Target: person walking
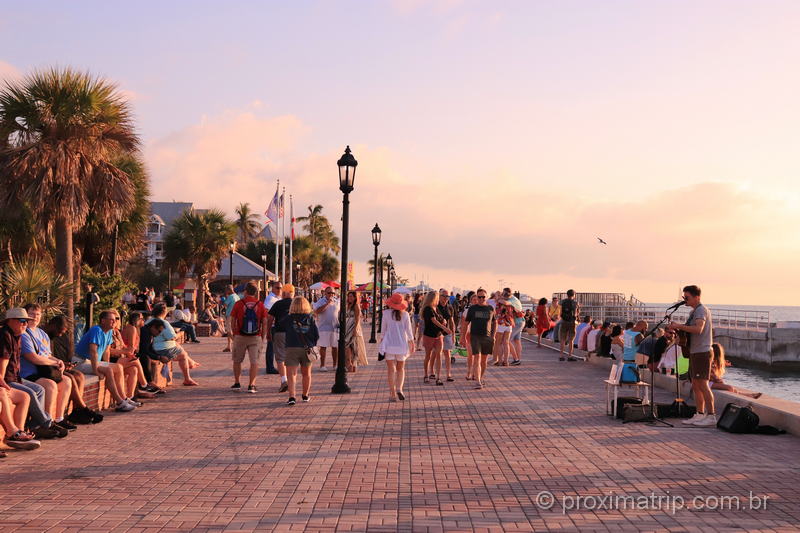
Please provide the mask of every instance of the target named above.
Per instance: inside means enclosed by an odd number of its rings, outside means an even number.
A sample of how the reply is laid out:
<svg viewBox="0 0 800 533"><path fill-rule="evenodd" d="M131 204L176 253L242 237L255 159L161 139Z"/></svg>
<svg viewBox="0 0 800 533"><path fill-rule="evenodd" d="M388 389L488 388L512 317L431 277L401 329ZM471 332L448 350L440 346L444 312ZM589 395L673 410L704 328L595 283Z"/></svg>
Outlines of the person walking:
<svg viewBox="0 0 800 533"><path fill-rule="evenodd" d="M312 313L311 305L303 296L294 298L290 307L289 314L282 319L282 325L286 332L286 366L289 398L286 405L292 406L296 404L296 398L295 389L297 368L301 366L302 380L302 402L310 402L311 375L314 357L309 356L319 339L319 332Z"/></svg>
<svg viewBox="0 0 800 533"><path fill-rule="evenodd" d="M443 347L440 359L443 359L446 367L446 380L453 383L452 370L452 364L451 351L454 347L454 339L455 325L454 318L455 312L451 303L449 294L446 289L440 289L439 302L437 310L442 317L450 333L445 334L443 338Z"/></svg>
<svg viewBox="0 0 800 533"><path fill-rule="evenodd" d="M285 339L285 331L281 323L282 319L289 314L289 310L295 294L295 287L291 284L281 285L279 281L274 283L273 290L275 286L282 287L281 293L282 299L271 302L267 317L268 323L267 330L268 334L267 338L272 348L272 354L277 367L276 371L280 374L280 378L281 384L278 393L286 392L288 388L285 365L286 348Z"/></svg>
<svg viewBox="0 0 800 533"><path fill-rule="evenodd" d="M273 304L282 299L282 283L280 280L270 281L270 290L267 294L264 301L264 306L267 311L270 311ZM281 379L283 384L285 381L285 372L281 373L276 367L275 362L274 346L272 341L268 339L266 350L266 374L279 374L283 377Z"/></svg>
<svg viewBox="0 0 800 533"><path fill-rule="evenodd" d="M487 366L487 357L493 353L494 341L497 325L496 315L493 308L485 303L487 294L484 289L480 288L476 292L477 304L470 306L465 319L470 328L470 341L474 358L474 369L472 374L477 383L475 389L482 389L484 385L484 378Z"/></svg>
<svg viewBox="0 0 800 533"><path fill-rule="evenodd" d="M559 332L560 349L559 356L559 361L565 361L565 344L569 346L568 358L570 362L578 360L573 356L574 350L574 341L576 330L576 321L579 314L580 307L575 300L575 292L572 288L566 292L567 296L560 304L561 310L560 316L561 320Z"/></svg>
<svg viewBox="0 0 800 533"><path fill-rule="evenodd" d="M236 301L230 315L231 330L233 334L233 350L232 354L234 383L230 388L237 392L241 390L240 379L245 353L247 352L250 364L249 375L248 393L256 393L257 389L255 384L258 371L258 363L259 355L267 333L267 313L262 301L258 297L258 286L253 282L248 282L245 287L245 295L244 299Z"/></svg>
<svg viewBox="0 0 800 533"><path fill-rule="evenodd" d="M536 310L536 321L537 341L538 347L541 347L541 342L543 334L549 330L551 326L550 317L547 310L547 298L540 298Z"/></svg>
<svg viewBox="0 0 800 533"><path fill-rule="evenodd" d="M338 347L339 303L335 296L335 290L331 287L327 287L324 292L324 296L315 303L313 309L316 318L319 335L318 344L320 356L320 371L327 372L328 370L325 364L327 349L331 348L333 368L338 364Z"/></svg>
<svg viewBox="0 0 800 533"><path fill-rule="evenodd" d="M425 372L423 382L428 383L435 378L436 386L443 386L444 384L440 378L441 368L441 360L440 358L443 346L443 335L449 332L446 324L443 318L439 313L437 308L439 300L439 294L435 291L431 291L426 294L420 309L420 315L423 322L423 346L425 350L424 368Z"/></svg>
<svg viewBox="0 0 800 533"><path fill-rule="evenodd" d="M347 371L353 373L357 372L358 364L367 365L366 350L363 339L363 333L361 323L361 310L358 293L350 290L347 294L346 317L345 348L346 352L345 357Z"/></svg>
<svg viewBox="0 0 800 533"><path fill-rule="evenodd" d="M415 350L415 338L410 316L407 310L409 305L401 294L395 293L386 302L388 309L384 309L382 318L384 326L382 337L378 349L379 353L384 354L387 367L387 378L389 387L390 401L405 400L403 389L405 377L405 363L408 358Z"/></svg>
<svg viewBox="0 0 800 533"><path fill-rule="evenodd" d="M225 295L222 299L222 302L225 308L225 325L227 333L227 343L226 348L223 349L223 352L230 352L232 347L232 342L234 333L232 332L231 323L231 314L235 304L239 299L238 295L235 293L232 284L225 287Z"/></svg>
<svg viewBox="0 0 800 533"><path fill-rule="evenodd" d="M466 379L467 381L474 380L474 357L470 340L470 325L466 320L467 315L470 307L478 303L478 299L476 295L472 290L465 297L466 304L461 314L459 332L460 330L460 342L462 346L464 346L467 352L467 370Z"/></svg>
<svg viewBox="0 0 800 533"><path fill-rule="evenodd" d="M513 327L513 308L508 304L506 300L501 297L496 300L495 307L497 319L497 336L495 342L495 357L494 366L509 366L508 358L510 350L510 338Z"/></svg>

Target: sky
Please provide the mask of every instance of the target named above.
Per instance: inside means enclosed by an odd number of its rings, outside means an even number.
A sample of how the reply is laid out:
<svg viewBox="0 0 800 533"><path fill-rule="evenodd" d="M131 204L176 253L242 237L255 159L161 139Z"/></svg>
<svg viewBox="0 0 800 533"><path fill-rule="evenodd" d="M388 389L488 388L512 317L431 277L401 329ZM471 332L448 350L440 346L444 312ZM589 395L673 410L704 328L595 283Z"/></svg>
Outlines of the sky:
<svg viewBox="0 0 800 533"><path fill-rule="evenodd" d="M800 261L800 158L800 38L800 3L792 1L684 0L653 2L611 0L507 1L432 0L247 2L239 1L40 2L0 0L0 79L13 81L39 67L70 66L115 80L133 108L156 201L191 201L198 207L218 207L230 213L242 201L263 213L279 180L293 198L297 217L316 203L337 227L342 209L335 162L348 144L359 162L351 203L350 252L358 281L367 281L366 261L372 257L370 230L377 221L383 231L382 252L392 253L399 275L437 287L511 287L536 297L567 290L632 294L643 301L672 302L684 284L701 285L707 303L798 305L800 286L795 279Z"/></svg>

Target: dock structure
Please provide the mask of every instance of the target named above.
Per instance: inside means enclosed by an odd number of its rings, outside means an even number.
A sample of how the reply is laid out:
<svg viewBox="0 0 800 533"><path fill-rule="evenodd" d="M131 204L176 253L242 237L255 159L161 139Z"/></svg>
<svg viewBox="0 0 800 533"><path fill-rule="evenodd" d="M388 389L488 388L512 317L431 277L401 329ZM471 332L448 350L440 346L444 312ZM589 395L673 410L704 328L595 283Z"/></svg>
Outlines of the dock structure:
<svg viewBox="0 0 800 533"><path fill-rule="evenodd" d="M800 364L800 322L788 322L774 321L769 311L761 310L716 308L709 304L712 313L715 341L723 345L727 355L737 359L761 365ZM631 295L627 297L621 293L585 293L577 292L575 297L581 307L581 315L590 315L595 318L623 324L629 321L645 320L652 325L661 320L665 315L665 306L648 305ZM687 307L682 307L674 313L673 318L676 322L685 322L692 310ZM560 300L566 298L566 293L553 293L553 297Z"/></svg>
<svg viewBox="0 0 800 533"><path fill-rule="evenodd" d="M203 365L192 373L201 387L172 387L166 395L129 414L108 414L103 424L82 427L65 439L46 441L38 452L12 452L0 462L0 523L4 532L18 531L474 531L795 530L800 520L800 438L793 436L735 435L712 429L624 424L605 415L603 380L608 371L582 362L558 362L553 351L526 342L521 367L490 367L483 391L464 379L465 359L457 359L453 381L442 387L422 383L422 355L418 351L409 361L405 402L388 402L385 365L375 360L375 345L368 345L370 365L349 376L351 395L330 395L333 373L314 372L311 402L285 407L286 394L278 394L276 376L259 376L259 394L231 393L230 360L222 339L204 338L202 344L189 346L190 354ZM658 390L660 402L670 400L668 393Z"/></svg>

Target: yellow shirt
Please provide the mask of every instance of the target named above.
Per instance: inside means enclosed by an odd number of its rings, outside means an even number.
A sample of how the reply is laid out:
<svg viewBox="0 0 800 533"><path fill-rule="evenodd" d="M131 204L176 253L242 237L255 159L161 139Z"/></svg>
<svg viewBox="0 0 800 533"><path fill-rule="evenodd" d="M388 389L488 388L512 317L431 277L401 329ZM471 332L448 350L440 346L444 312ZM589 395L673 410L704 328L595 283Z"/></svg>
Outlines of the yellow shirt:
<svg viewBox="0 0 800 533"><path fill-rule="evenodd" d="M548 313L550 318L556 321L559 320L561 312L561 305L557 303L554 307L551 303L548 309Z"/></svg>

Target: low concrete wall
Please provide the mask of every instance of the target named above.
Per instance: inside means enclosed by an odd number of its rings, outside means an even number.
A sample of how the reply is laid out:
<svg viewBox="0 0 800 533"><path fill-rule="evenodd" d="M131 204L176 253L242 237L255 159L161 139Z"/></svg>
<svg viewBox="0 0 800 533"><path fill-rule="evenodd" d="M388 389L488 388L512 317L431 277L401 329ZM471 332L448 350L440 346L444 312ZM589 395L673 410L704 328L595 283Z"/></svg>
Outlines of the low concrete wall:
<svg viewBox="0 0 800 533"><path fill-rule="evenodd" d="M782 429L794 435L800 436L800 404L766 395L762 395L759 399L753 399L724 391L714 390L715 411L720 414L728 403L750 406L759 417L761 425L770 425ZM609 358L590 356L586 351L575 349L574 354L587 360L589 364L602 368L609 372L613 364L617 362ZM654 383L656 387L676 393L676 377L660 374L655 374ZM682 381L681 386L681 396L688 401L691 389L689 381ZM555 350L560 348L551 342L543 339L542 345ZM642 380L650 382L650 373L647 369L642 374ZM532 343L535 339L525 338Z"/></svg>

